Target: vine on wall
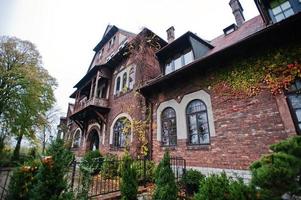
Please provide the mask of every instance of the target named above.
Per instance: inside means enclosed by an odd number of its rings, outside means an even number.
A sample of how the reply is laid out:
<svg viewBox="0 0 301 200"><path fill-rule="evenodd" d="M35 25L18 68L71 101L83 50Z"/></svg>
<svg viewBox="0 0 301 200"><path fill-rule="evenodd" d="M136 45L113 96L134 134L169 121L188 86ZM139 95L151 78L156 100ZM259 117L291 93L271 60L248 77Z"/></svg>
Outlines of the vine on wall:
<svg viewBox="0 0 301 200"><path fill-rule="evenodd" d="M218 89L220 93L224 90L231 93L231 95L237 96L241 95L254 96L264 89L268 88L274 95L282 93L283 89L287 89L290 84L297 78L301 78L301 46L295 44L288 47L270 50L269 52L252 57L239 59L236 61L231 63L229 67L221 67L212 74L208 82L213 86L213 89Z"/></svg>

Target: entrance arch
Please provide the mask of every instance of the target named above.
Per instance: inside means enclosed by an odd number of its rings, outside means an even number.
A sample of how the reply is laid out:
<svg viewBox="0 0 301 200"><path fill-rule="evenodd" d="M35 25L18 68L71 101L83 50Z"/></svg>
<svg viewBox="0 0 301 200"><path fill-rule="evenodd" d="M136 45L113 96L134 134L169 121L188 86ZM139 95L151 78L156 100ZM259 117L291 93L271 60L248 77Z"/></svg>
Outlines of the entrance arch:
<svg viewBox="0 0 301 200"><path fill-rule="evenodd" d="M89 134L88 141L88 145L87 150L98 150L99 148L100 141L99 136L99 134L97 130L96 129L92 129Z"/></svg>

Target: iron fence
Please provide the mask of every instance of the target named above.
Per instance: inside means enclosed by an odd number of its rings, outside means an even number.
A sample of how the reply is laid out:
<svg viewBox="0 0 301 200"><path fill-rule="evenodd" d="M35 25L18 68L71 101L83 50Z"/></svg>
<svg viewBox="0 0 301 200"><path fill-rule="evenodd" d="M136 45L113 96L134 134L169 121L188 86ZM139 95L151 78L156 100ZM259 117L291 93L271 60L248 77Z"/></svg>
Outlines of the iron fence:
<svg viewBox="0 0 301 200"><path fill-rule="evenodd" d="M10 168L0 168L0 200L4 200L6 197L8 193L8 187L12 171L12 169Z"/></svg>
<svg viewBox="0 0 301 200"><path fill-rule="evenodd" d="M106 170L95 171L91 173L83 173L80 168L81 162L77 161L73 161L67 174L66 177L71 188L75 195L80 195L87 194L88 198L92 198L97 196L111 193L120 191L120 183L121 179L120 174L120 167L122 163L122 160L98 160L98 162L102 162L102 165L106 165ZM134 160L133 164L136 170L139 186L144 186L148 183L154 181L153 161L146 159L138 159ZM186 163L185 159L178 157L171 157L170 164L171 168L174 173L177 184L179 182L186 171ZM4 200L8 193L8 187L11 175L12 175L12 168L0 168L0 200Z"/></svg>
<svg viewBox="0 0 301 200"><path fill-rule="evenodd" d="M109 169L109 171L99 171L89 174L88 175L90 177L82 177L87 176L87 174L84 175L80 168L80 162L74 161L71 166L70 178L70 184L73 191L78 194L87 192L89 198L120 191L120 183L121 179L120 174L120 167L122 163L122 160L108 161L101 160L102 165L106 165L106 169ZM154 181L154 173L153 169L154 165L153 161L145 159L136 159L133 163L137 173L137 177L139 186L145 186L146 184ZM178 183L186 171L186 163L185 159L178 157L171 157L170 163L173 173L174 171L175 178ZM85 183L82 181L88 181L89 181Z"/></svg>

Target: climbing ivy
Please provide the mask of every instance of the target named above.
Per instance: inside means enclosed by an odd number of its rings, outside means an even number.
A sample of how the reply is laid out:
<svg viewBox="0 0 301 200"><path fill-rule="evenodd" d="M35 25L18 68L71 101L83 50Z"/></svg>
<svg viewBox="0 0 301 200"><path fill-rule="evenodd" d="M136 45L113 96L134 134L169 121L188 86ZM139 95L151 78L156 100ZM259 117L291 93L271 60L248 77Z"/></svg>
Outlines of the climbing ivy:
<svg viewBox="0 0 301 200"><path fill-rule="evenodd" d="M237 95L245 95L252 96L257 94L264 89L268 89L275 95L281 93L285 89L297 78L301 78L301 47L297 44L284 47L271 49L265 52L259 51L256 56L248 57L244 57L230 63L228 67L220 67L211 74L208 81L213 87L213 89L224 90L231 91L232 94Z"/></svg>

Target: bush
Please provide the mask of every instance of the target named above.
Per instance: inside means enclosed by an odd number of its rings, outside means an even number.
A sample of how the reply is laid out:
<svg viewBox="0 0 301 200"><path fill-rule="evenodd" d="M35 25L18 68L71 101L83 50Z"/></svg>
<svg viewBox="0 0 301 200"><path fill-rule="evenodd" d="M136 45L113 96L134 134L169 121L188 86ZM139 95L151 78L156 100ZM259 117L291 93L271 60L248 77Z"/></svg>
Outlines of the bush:
<svg viewBox="0 0 301 200"><path fill-rule="evenodd" d="M125 155L122 161L121 170L121 184L120 188L122 200L137 200L138 186L137 176L135 168L132 164L133 162L130 156L129 155Z"/></svg>
<svg viewBox="0 0 301 200"><path fill-rule="evenodd" d="M66 175L69 169L70 164L74 158L74 156L71 151L70 151L65 148L63 140L58 139L58 140L53 141L49 147L46 152L46 156L42 158L42 164L39 168L35 178L36 183L33 188L31 194L31 199L38 200L42 200L47 199L51 200L68 199L72 198L72 193L68 191L68 187L66 177Z"/></svg>
<svg viewBox="0 0 301 200"><path fill-rule="evenodd" d="M195 196L195 200L213 200L211 199L218 200L251 200L255 199L255 193L250 186L244 184L242 180L243 179L234 180L231 178L227 177L227 176L224 171L223 173L219 174L213 174L201 180L200 185L199 191Z"/></svg>
<svg viewBox="0 0 301 200"><path fill-rule="evenodd" d="M23 165L19 167L15 168L8 187L8 193L7 200L15 200L17 199L22 200L26 200L30 199L30 192L36 182L34 178L37 172L37 170L40 165L40 164L39 160L32 160L34 161L27 162Z"/></svg>
<svg viewBox="0 0 301 200"><path fill-rule="evenodd" d="M133 162L133 166L136 170L139 183L142 183L142 181L149 182L154 182L155 176L155 170L156 166L154 161L148 160L136 160ZM145 163L145 175L144 172L144 161Z"/></svg>
<svg viewBox="0 0 301 200"><path fill-rule="evenodd" d="M256 187L260 188L260 196L268 197L268 199L281 199L281 196L286 193L292 196L297 195L301 195L301 137L296 135L295 137L289 138L271 146L270 148L273 152L272 154L264 156L259 160L253 163L250 168L252 172L252 183Z"/></svg>
<svg viewBox="0 0 301 200"><path fill-rule="evenodd" d="M230 181L224 172L223 173L219 175L217 174L213 174L201 180L200 185L199 191L195 196L195 200L210 200L212 199L217 200L221 200L228 199L229 193L229 189Z"/></svg>
<svg viewBox="0 0 301 200"><path fill-rule="evenodd" d="M103 178L107 179L111 179L119 175L118 173L119 163L117 156L112 154L108 154L104 156L104 159L103 164L101 170L101 174Z"/></svg>
<svg viewBox="0 0 301 200"><path fill-rule="evenodd" d="M156 187L154 192L153 199L158 200L176 200L177 198L177 188L174 175L170 166L170 157L168 152L165 152L164 156L157 168L156 170L155 183Z"/></svg>
<svg viewBox="0 0 301 200"><path fill-rule="evenodd" d="M103 158L98 149L94 151L90 151L85 154L81 162L80 167L80 169L83 173L84 171L93 175L99 173L101 169L103 161Z"/></svg>
<svg viewBox="0 0 301 200"><path fill-rule="evenodd" d="M185 187L188 195L193 195L193 194L198 192L199 188L200 181L204 179L205 176L200 172L196 170L190 169L186 171L186 172L182 178L180 184Z"/></svg>

